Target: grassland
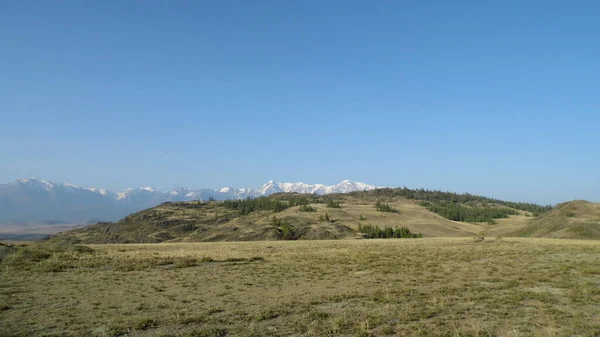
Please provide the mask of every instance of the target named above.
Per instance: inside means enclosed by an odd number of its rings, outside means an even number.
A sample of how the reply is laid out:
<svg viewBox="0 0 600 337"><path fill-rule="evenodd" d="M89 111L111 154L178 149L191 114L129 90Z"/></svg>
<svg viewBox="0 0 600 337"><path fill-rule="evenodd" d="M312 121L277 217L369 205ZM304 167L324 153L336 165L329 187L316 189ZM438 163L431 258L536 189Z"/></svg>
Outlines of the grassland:
<svg viewBox="0 0 600 337"><path fill-rule="evenodd" d="M448 220L419 205L417 201L399 197L390 198L387 202L398 212L379 212L374 205L375 201L360 197L340 195L341 208L330 208L324 203L311 203L312 212L302 212L300 206L291 207L279 212L265 211L256 211L246 215L240 215L234 210L224 208L221 203L210 202L206 203L189 202L185 203L168 203L133 214L116 223L103 223L69 231L56 235L56 239L85 244L106 243L147 243L172 242L237 241L281 240L281 229L272 225L273 217L290 224L298 234L298 239L343 239L356 238L362 236L357 231L360 224L371 224L382 228L387 227L406 226L414 233L419 233L426 237L469 237L486 234L488 230L507 233L520 229L518 225L527 220L532 220L525 213L498 220L498 224L491 226L486 223L471 223ZM319 220L326 215L330 217L330 221Z"/></svg>
<svg viewBox="0 0 600 337"><path fill-rule="evenodd" d="M599 336L600 323L600 241L537 239L504 239L440 238L420 239L182 243L119 245L91 245L87 248L4 247L0 278L0 336L392 336Z"/></svg>
<svg viewBox="0 0 600 337"><path fill-rule="evenodd" d="M517 236L530 237L567 238L577 238L600 239L600 204L590 202L581 200L577 200L560 204L549 212L533 219L527 223L515 233Z"/></svg>

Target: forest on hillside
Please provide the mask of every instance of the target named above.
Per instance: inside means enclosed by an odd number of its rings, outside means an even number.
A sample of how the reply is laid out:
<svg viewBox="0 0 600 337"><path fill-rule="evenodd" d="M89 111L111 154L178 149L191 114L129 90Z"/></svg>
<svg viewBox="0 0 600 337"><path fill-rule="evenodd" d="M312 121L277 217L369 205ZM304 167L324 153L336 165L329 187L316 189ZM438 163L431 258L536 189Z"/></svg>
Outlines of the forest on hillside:
<svg viewBox="0 0 600 337"><path fill-rule="evenodd" d="M371 191L375 196L388 197L393 197L398 196L416 200L427 201L433 204L439 204L443 203L454 204L462 204L477 207L491 207L495 205L500 205L523 211L532 213L534 217L545 213L553 208L549 205L540 205L532 203L516 202L507 201L469 194L469 193L460 194L456 193L422 189L409 189L404 187L402 188L384 188ZM364 193L362 192L352 192L355 193Z"/></svg>

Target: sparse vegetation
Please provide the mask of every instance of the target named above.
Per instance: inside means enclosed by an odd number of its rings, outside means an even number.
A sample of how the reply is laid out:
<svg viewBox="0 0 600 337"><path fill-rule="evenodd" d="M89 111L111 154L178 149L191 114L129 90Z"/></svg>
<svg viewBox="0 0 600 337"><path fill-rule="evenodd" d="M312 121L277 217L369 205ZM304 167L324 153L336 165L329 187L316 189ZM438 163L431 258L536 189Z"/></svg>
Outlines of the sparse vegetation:
<svg viewBox="0 0 600 337"><path fill-rule="evenodd" d="M597 213L600 209L600 204L595 204L590 202L579 200L558 205L551 211L539 217L531 219L524 228L510 234L515 235L529 237L540 237L600 239L600 227L596 218Z"/></svg>
<svg viewBox="0 0 600 337"><path fill-rule="evenodd" d="M296 196L294 195L287 200L288 204L288 207L301 206L306 206L310 204L311 202L308 197L300 196Z"/></svg>
<svg viewBox="0 0 600 337"><path fill-rule="evenodd" d="M335 201L331 199L328 199L327 203L327 207L330 208L341 208L341 206L339 201Z"/></svg>
<svg viewBox="0 0 600 337"><path fill-rule="evenodd" d="M115 223L102 223L62 233L51 237L50 241L78 244L89 243L147 243L170 242L282 240L282 228L271 226L271 219L275 212L280 219L285 219L294 230L296 239L329 239L354 238L359 224L368 222L381 228L397 226L400 222L414 233L422 233L423 237L454 236L469 237L475 235L532 235L552 236L553 231L521 230L529 224L543 218L550 213L536 218L530 217L531 213L496 204L455 203L408 200L404 197L394 197L376 196L374 190L356 193L331 196L279 194L263 198L218 202L168 202L147 210L132 214ZM561 232L560 237L585 238L599 237L600 233L596 228L598 211L594 210L583 222L579 222L579 211L566 209L562 212L572 212L573 217L565 217L568 221L583 224ZM341 208L327 208L328 199L334 204L340 203ZM556 220L564 225L551 227L556 229L564 227L565 221ZM460 223L449 223L446 219L455 220ZM431 211L442 216L432 216Z"/></svg>
<svg viewBox="0 0 600 337"><path fill-rule="evenodd" d="M92 245L90 253L65 248L37 262L22 264L0 262L0 335L7 336L292 336L380 336L388 333L404 336L593 336L600 328L596 308L600 298L596 279L600 272L600 242L568 240L489 238L478 242L466 237L462 239L298 241L104 245ZM48 266L61 261L70 267L48 272ZM175 266L180 259L183 267Z"/></svg>
<svg viewBox="0 0 600 337"><path fill-rule="evenodd" d="M281 231L281 237L279 237L283 240L296 240L297 236L294 230L294 229L287 221L278 219L274 216L271 222L271 225L280 229Z"/></svg>
<svg viewBox="0 0 600 337"><path fill-rule="evenodd" d="M328 213L325 213L325 215L320 215L319 217L319 221L322 222L330 222L330 219Z"/></svg>
<svg viewBox="0 0 600 337"><path fill-rule="evenodd" d="M378 201L375 205L376 210L380 212L385 212L398 213L398 210L394 208L387 203L382 202Z"/></svg>
<svg viewBox="0 0 600 337"><path fill-rule="evenodd" d="M316 209L309 205L302 205L299 207L299 211L304 212L315 212L316 210Z"/></svg>

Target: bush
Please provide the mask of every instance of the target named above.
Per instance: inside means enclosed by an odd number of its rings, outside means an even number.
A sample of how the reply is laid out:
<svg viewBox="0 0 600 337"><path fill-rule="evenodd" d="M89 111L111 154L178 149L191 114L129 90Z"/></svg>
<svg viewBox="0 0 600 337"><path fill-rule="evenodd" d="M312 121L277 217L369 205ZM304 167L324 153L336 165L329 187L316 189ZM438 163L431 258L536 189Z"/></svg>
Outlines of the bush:
<svg viewBox="0 0 600 337"><path fill-rule="evenodd" d="M280 229L281 233L280 239L284 240L295 240L297 239L297 235L294 229L288 222L284 220L280 220L275 217L274 216L271 222L271 225Z"/></svg>
<svg viewBox="0 0 600 337"><path fill-rule="evenodd" d="M316 210L312 206L308 205L302 205L299 207L299 211L304 212L315 212Z"/></svg>
<svg viewBox="0 0 600 337"><path fill-rule="evenodd" d="M186 223L181 226L181 227L183 231L188 232L196 230L196 226L194 224L190 223Z"/></svg>
<svg viewBox="0 0 600 337"><path fill-rule="evenodd" d="M308 198L304 197L300 197L294 196L288 200L288 207L300 206L304 206L309 204L310 202Z"/></svg>
<svg viewBox="0 0 600 337"><path fill-rule="evenodd" d="M190 257L183 257L175 262L175 267L178 268L183 268L192 267L197 265L197 261L196 258Z"/></svg>
<svg viewBox="0 0 600 337"><path fill-rule="evenodd" d="M326 212L324 216L322 215L319 216L319 221L322 222L330 222L330 219L327 213Z"/></svg>

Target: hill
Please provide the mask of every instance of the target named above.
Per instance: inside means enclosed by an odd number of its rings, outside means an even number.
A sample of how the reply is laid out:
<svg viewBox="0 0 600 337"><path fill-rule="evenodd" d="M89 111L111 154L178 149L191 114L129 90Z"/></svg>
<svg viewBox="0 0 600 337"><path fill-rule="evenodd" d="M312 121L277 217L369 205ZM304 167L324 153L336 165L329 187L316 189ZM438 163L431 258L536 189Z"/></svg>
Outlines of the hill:
<svg viewBox="0 0 600 337"><path fill-rule="evenodd" d="M600 204L590 202L581 200L577 200L560 204L549 212L531 220L521 229L513 233L515 236L532 237L567 238L572 239L600 239Z"/></svg>
<svg viewBox="0 0 600 337"><path fill-rule="evenodd" d="M370 226L384 230L405 227L412 233L418 233L425 237L464 237L484 235L491 230L515 231L533 215L532 211L543 213L548 207L530 204L516 204L499 201L482 197L459 195L445 192L414 190L419 193L408 195L404 189L380 189L376 190L323 196L311 194L282 193L255 199L201 202L167 202L155 207L130 215L115 223L102 223L58 234L51 240L65 240L75 243L142 243L216 241L245 241L291 239L339 239L364 237L364 228Z"/></svg>

